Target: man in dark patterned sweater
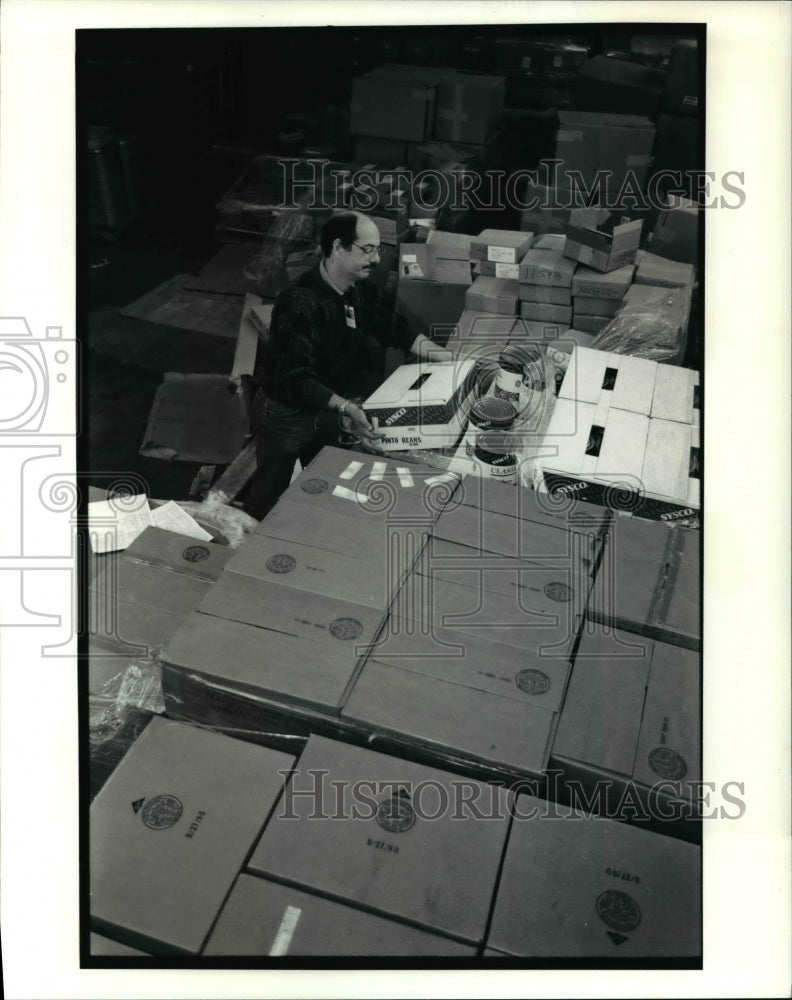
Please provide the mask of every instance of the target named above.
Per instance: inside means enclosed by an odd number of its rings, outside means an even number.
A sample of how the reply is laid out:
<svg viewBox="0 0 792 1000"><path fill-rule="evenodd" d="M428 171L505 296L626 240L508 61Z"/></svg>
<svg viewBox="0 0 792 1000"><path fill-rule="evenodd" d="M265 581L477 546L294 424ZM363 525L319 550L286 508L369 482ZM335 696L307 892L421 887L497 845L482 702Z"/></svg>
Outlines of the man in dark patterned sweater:
<svg viewBox="0 0 792 1000"><path fill-rule="evenodd" d="M257 519L264 517L290 483L297 457L304 467L325 445L338 443L339 414L349 416L353 431L365 440L375 441L378 436L362 408L348 397L369 395L381 379L365 368L365 339L371 335L383 346L399 347L424 359L447 360L452 356L425 336L399 325L377 287L368 279L379 258L379 232L372 220L359 213L351 212L333 217L323 228L321 243L323 258L320 264L278 295L272 313L269 348L264 366L255 372L260 388L255 398L253 419L257 448L257 470L245 501L245 509Z"/></svg>

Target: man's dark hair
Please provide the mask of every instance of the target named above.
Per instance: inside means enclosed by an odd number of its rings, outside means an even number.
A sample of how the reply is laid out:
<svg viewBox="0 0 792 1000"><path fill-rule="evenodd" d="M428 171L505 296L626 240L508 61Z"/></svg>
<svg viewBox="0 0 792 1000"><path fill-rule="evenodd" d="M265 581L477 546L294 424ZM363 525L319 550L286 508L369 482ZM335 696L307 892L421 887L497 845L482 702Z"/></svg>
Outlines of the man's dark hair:
<svg viewBox="0 0 792 1000"><path fill-rule="evenodd" d="M347 247L354 243L357 233L358 215L349 212L332 217L324 226L321 236L321 248L324 258L330 257L335 239L340 239L342 245Z"/></svg>

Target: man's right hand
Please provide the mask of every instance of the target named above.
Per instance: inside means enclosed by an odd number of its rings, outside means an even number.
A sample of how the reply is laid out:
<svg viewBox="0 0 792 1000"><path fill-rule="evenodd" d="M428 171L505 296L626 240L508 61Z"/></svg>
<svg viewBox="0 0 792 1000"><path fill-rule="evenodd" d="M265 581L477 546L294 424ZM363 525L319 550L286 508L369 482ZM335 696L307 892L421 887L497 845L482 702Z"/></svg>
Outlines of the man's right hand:
<svg viewBox="0 0 792 1000"><path fill-rule="evenodd" d="M346 409L346 415L350 418L352 425L352 430L361 436L363 439L373 441L383 437L384 435L376 430L363 409L356 404L352 403Z"/></svg>

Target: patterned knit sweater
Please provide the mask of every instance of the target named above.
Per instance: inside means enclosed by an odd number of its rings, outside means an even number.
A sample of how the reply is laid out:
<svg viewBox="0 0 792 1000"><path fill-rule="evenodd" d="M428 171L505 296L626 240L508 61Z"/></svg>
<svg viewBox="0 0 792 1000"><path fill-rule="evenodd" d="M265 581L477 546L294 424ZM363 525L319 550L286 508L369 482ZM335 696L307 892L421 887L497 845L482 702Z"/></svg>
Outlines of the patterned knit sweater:
<svg viewBox="0 0 792 1000"><path fill-rule="evenodd" d="M371 336L383 346L401 347L408 353L416 335L394 315L392 306L371 281L365 279L354 284L341 296L326 283L317 266L277 295L272 315L269 348L260 359L261 364L256 370L256 379L269 397L284 403L312 409L326 409L332 394L347 395L364 363L366 337ZM348 324L354 314L354 327Z"/></svg>

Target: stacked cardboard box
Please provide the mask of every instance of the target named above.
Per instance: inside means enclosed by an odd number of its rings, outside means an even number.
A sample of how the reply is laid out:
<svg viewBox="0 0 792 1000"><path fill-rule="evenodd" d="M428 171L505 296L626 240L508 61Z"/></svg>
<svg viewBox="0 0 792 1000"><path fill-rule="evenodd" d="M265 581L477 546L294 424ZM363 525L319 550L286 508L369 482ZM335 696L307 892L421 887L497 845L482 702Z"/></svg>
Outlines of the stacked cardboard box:
<svg viewBox="0 0 792 1000"><path fill-rule="evenodd" d="M491 358L496 361L502 348L509 343L514 329L519 320L515 317L489 312L466 309L462 314L446 346L453 351L456 357Z"/></svg>
<svg viewBox="0 0 792 1000"><path fill-rule="evenodd" d="M280 810L268 824L248 863L248 871L466 943L478 946L483 940L508 826L509 795L501 788L461 780L446 772L312 736L285 791ZM485 823L462 802L463 791L490 817Z"/></svg>
<svg viewBox="0 0 792 1000"><path fill-rule="evenodd" d="M588 267L579 267L573 277L572 290L574 301L573 325L576 329L597 334L617 312L633 280L636 267L630 263L614 270L603 273Z"/></svg>
<svg viewBox="0 0 792 1000"><path fill-rule="evenodd" d="M520 315L525 320L557 325L562 328L569 328L572 324L572 281L577 265L565 256L561 242L550 236L544 236L524 257L519 269L519 283Z"/></svg>
<svg viewBox="0 0 792 1000"><path fill-rule="evenodd" d="M421 280L436 281L440 283L470 285L472 281L471 267L467 247L471 238L460 234L453 244L436 239L431 239L437 231L433 231L427 243L403 243L399 249L399 280ZM441 237L455 237L458 235L442 233ZM443 254L457 254L457 256L443 256Z"/></svg>
<svg viewBox="0 0 792 1000"><path fill-rule="evenodd" d="M485 276L510 279L517 279L519 275L519 265L533 243L533 234L519 231L485 229L471 241L471 259L477 262L477 273Z"/></svg>
<svg viewBox="0 0 792 1000"><path fill-rule="evenodd" d="M628 115L654 116L659 106L666 78L664 72L631 62L597 55L587 61L578 71L573 98L575 108L590 112L605 112Z"/></svg>
<svg viewBox="0 0 792 1000"><path fill-rule="evenodd" d="M639 247L643 220L619 221L620 216L617 212L596 224L577 224L577 221L563 225L563 231L566 237L564 248L564 255L600 272L608 272L633 263Z"/></svg>
<svg viewBox="0 0 792 1000"><path fill-rule="evenodd" d="M577 348L569 363L545 438L546 454L541 460L545 484L551 492L570 493L593 503L600 503L653 519L672 519L697 516L699 505L699 430L693 407L693 372L627 355Z"/></svg>
<svg viewBox="0 0 792 1000"><path fill-rule="evenodd" d="M383 622L384 610L424 542L428 527L458 484L457 477L422 466L403 466L328 447L296 478L270 516L235 554L222 577L161 654L163 686L167 704L177 706L181 717L254 731L264 705L276 703L336 716Z"/></svg>
<svg viewBox="0 0 792 1000"><path fill-rule="evenodd" d="M88 631L92 643L129 655L147 657L170 639L220 575L232 552L228 547L211 542L200 542L189 536L150 526L123 552L106 561L91 584L89 592L91 618Z"/></svg>
<svg viewBox="0 0 792 1000"><path fill-rule="evenodd" d="M641 192L645 183L655 136L655 127L649 119L640 115L595 113L581 110L559 112L559 124L556 140L556 159L561 161L558 174L558 185L568 189L572 189L572 182L568 175L570 171L577 171L587 190L594 189L599 174L603 190L611 199L621 193L626 183L635 191Z"/></svg>
<svg viewBox="0 0 792 1000"><path fill-rule="evenodd" d="M666 200L666 207L661 211L653 231L649 246L653 252L669 259L698 266L699 262L699 210L693 202L677 196L669 196Z"/></svg>
<svg viewBox="0 0 792 1000"><path fill-rule="evenodd" d="M280 884L264 878L243 874L238 878L203 951L206 956L247 957L315 956L329 958L383 956L438 956L475 957L476 949L448 938L297 888Z"/></svg>
<svg viewBox="0 0 792 1000"><path fill-rule="evenodd" d="M503 77L455 72L438 83L433 136L436 140L470 144L486 144L501 127L504 101L505 81Z"/></svg>
<svg viewBox="0 0 792 1000"><path fill-rule="evenodd" d="M698 115L699 105L699 62L697 41L689 39L681 39L673 47L670 56L662 104L663 110L669 114L693 116Z"/></svg>
<svg viewBox="0 0 792 1000"><path fill-rule="evenodd" d="M590 800L602 795L598 809L612 816L618 812L618 804L634 791L641 802L645 820L668 821L693 818L691 808L697 797L696 783L700 781L700 655L694 651L619 629L591 626L583 630L553 746L551 765L561 771L567 788L574 782Z"/></svg>
<svg viewBox="0 0 792 1000"><path fill-rule="evenodd" d="M670 644L683 646L695 650L700 649L701 571L699 533L674 524L618 516L614 520L595 586L590 595L587 613L591 621Z"/></svg>
<svg viewBox="0 0 792 1000"><path fill-rule="evenodd" d="M452 72L445 69L388 63L353 79L350 103L350 130L351 134L403 141L423 141L431 135L434 120L438 84Z"/></svg>
<svg viewBox="0 0 792 1000"><path fill-rule="evenodd" d="M671 288L693 286L695 282L695 269L692 264L674 261L646 251L639 250L636 257L635 283L652 285Z"/></svg>
<svg viewBox="0 0 792 1000"><path fill-rule="evenodd" d="M292 757L197 728L154 717L93 801L90 812L91 929L122 943L155 954L198 954L206 941L222 905L281 792L284 779L294 762Z"/></svg>
<svg viewBox="0 0 792 1000"><path fill-rule="evenodd" d="M701 954L701 853L699 847L624 824L588 815L582 810L551 804L523 794L517 800L487 943L492 953L538 959L693 958Z"/></svg>
<svg viewBox="0 0 792 1000"><path fill-rule="evenodd" d="M518 309L519 282L515 279L494 277L479 274L467 291L465 297L465 309L480 312L490 312L506 316L516 316Z"/></svg>

